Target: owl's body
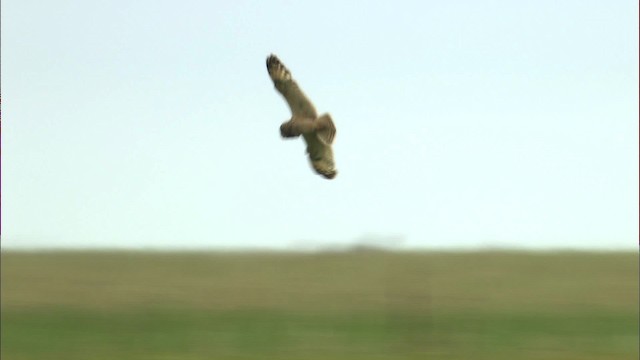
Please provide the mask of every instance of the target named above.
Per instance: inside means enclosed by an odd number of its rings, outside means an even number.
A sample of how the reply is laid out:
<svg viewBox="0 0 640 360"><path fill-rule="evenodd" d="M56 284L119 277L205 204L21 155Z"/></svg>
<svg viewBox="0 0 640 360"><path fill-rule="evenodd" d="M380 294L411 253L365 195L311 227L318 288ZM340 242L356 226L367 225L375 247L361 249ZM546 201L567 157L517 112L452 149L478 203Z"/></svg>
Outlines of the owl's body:
<svg viewBox="0 0 640 360"><path fill-rule="evenodd" d="M330 115L326 114L318 117L314 107L292 78L289 71L274 54L267 57L267 69L276 89L282 94L291 109L292 115L291 119L280 126L281 135L285 138L294 138L302 135L307 147L307 154L314 170L320 175L328 179L333 179L337 173L333 156L332 145L336 130Z"/></svg>

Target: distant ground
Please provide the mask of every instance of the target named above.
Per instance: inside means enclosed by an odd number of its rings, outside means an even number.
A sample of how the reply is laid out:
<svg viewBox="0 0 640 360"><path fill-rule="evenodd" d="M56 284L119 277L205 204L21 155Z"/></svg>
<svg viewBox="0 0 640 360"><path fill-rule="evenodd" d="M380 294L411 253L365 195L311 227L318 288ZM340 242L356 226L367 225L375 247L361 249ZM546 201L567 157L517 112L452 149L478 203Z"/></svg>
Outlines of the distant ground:
<svg viewBox="0 0 640 360"><path fill-rule="evenodd" d="M372 251L308 254L261 253L26 252L2 252L1 265L1 356L3 360L50 359L187 359L564 359L638 359L638 253L534 253L512 252L426 253L391 253Z"/></svg>

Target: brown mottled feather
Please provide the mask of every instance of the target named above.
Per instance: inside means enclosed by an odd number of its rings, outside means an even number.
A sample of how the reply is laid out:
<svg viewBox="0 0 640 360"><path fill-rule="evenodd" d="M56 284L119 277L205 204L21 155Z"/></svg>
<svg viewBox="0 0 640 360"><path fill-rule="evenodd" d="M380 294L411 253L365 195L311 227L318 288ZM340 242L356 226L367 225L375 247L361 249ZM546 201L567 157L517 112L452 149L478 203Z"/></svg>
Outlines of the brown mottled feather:
<svg viewBox="0 0 640 360"><path fill-rule="evenodd" d="M313 105L299 87L296 82L292 79L291 74L288 70L275 55L271 55L267 60L267 68L270 76L273 81L276 88L282 95L288 104L294 117L315 119L317 115L316 111Z"/></svg>
<svg viewBox="0 0 640 360"><path fill-rule="evenodd" d="M290 138L302 135L307 145L307 153L312 166L317 173L328 179L333 179L337 174L333 157L332 145L337 131L329 113L318 117L315 108L293 79L289 71L275 55L270 55L267 59L267 69L275 87L285 99L289 106L292 113L292 119L284 123L280 126L281 136Z"/></svg>

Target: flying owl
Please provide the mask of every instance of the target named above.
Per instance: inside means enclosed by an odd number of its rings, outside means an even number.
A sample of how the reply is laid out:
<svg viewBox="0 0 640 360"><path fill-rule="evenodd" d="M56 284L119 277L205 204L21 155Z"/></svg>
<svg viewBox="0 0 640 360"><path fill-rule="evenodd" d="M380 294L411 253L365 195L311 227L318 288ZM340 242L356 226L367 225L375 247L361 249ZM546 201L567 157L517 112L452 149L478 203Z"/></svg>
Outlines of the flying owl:
<svg viewBox="0 0 640 360"><path fill-rule="evenodd" d="M293 79L290 72L275 55L271 54L266 61L267 69L276 89L284 97L290 108L292 115L291 119L280 126L280 133L283 138L295 138L301 135L307 145L306 150L313 169L320 175L327 179L333 179L337 173L334 162L332 145L336 132L335 126L329 114L324 114L318 118L315 108Z"/></svg>

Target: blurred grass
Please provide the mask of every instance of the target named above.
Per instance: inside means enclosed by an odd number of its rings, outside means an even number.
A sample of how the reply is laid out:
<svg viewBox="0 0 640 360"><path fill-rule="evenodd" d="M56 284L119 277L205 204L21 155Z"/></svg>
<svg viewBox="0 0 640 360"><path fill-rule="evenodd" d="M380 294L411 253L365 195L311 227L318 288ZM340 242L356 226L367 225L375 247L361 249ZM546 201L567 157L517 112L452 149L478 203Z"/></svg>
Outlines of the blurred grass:
<svg viewBox="0 0 640 360"><path fill-rule="evenodd" d="M2 314L1 353L3 359L425 359L638 359L638 255L634 253L530 253L508 252L447 253L406 253L360 252L305 254L266 253L22 252L2 252Z"/></svg>

